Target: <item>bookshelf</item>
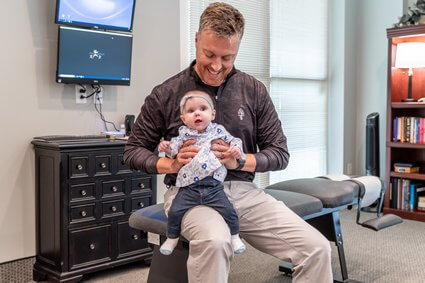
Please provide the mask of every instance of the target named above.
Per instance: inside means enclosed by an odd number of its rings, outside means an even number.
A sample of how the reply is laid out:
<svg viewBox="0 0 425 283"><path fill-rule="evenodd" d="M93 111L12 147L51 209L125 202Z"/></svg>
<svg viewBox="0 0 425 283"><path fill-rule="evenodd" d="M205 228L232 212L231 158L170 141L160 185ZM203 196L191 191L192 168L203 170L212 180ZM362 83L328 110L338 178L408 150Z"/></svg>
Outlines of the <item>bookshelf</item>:
<svg viewBox="0 0 425 283"><path fill-rule="evenodd" d="M396 62L397 48L401 43L414 42L421 42L425 43L425 25L417 25L413 26L387 29L388 44L387 95L386 151L386 159L385 184L388 189L385 197L384 206L384 213L389 213L398 215L403 218L425 222L425 211L419 210L415 206L407 208L401 204L405 196L400 197L404 192L400 185L394 189L395 184L417 184L417 187L425 186L425 119L420 119L425 117L425 103L417 102L403 102L408 96L408 86L409 82L408 73L408 69L402 68L396 68ZM425 68L414 68L413 71L411 90L412 97L416 100L425 96ZM393 164L397 162L412 163L418 164L420 167L419 173L405 173L395 172ZM395 193L397 194L395 203L393 198Z"/></svg>

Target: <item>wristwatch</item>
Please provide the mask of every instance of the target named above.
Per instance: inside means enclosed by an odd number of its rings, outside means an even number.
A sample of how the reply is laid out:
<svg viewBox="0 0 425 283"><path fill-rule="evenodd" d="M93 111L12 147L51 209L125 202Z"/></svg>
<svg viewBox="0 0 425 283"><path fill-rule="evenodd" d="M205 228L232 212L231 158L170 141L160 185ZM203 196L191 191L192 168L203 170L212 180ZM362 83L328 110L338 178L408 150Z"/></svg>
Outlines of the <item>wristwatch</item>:
<svg viewBox="0 0 425 283"><path fill-rule="evenodd" d="M245 165L246 161L245 157L241 157L241 158L237 160L239 164L235 169L236 170L241 170Z"/></svg>

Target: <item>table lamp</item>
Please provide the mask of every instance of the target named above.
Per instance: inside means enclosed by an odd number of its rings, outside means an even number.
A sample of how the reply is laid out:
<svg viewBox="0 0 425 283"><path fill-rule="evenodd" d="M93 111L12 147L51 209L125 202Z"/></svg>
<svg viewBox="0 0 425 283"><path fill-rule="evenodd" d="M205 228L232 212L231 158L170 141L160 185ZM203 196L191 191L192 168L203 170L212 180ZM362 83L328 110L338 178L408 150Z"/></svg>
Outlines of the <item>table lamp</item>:
<svg viewBox="0 0 425 283"><path fill-rule="evenodd" d="M401 101L406 102L413 102L417 100L412 98L412 79L413 73L412 68L421 68L425 67L425 42L405 42L397 45L397 48L395 66L397 68L409 68L408 75L408 98Z"/></svg>

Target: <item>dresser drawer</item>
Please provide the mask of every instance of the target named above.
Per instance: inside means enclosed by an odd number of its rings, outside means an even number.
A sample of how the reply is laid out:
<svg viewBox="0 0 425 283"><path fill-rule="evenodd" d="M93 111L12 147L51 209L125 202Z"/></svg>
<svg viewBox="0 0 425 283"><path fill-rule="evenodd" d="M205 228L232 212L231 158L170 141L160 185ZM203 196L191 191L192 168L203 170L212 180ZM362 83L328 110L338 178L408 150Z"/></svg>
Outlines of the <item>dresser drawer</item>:
<svg viewBox="0 0 425 283"><path fill-rule="evenodd" d="M119 174L127 173L131 173L133 171L124 163L123 154L118 154L117 157L117 170Z"/></svg>
<svg viewBox="0 0 425 283"><path fill-rule="evenodd" d="M120 199L118 200L104 202L102 202L102 218L116 216L125 214L125 199Z"/></svg>
<svg viewBox="0 0 425 283"><path fill-rule="evenodd" d="M70 221L71 224L76 223L82 222L95 220L95 205L94 203L92 204L80 205L76 206L76 205L71 206Z"/></svg>
<svg viewBox="0 0 425 283"><path fill-rule="evenodd" d="M131 182L131 193L143 193L150 192L152 187L151 180L151 178L149 177L142 177L138 178L133 178Z"/></svg>
<svg viewBox="0 0 425 283"><path fill-rule="evenodd" d="M100 156L95 156L95 175L110 175L112 172L112 166L111 159L112 161L111 155L98 155Z"/></svg>
<svg viewBox="0 0 425 283"><path fill-rule="evenodd" d="M70 202L81 201L90 200L94 200L96 196L95 191L95 184L94 183L90 183L86 184L70 185Z"/></svg>
<svg viewBox="0 0 425 283"><path fill-rule="evenodd" d="M134 254L139 253L144 249L148 249L147 237L147 233L134 229L129 226L128 222L122 222L118 224L118 258Z"/></svg>
<svg viewBox="0 0 425 283"><path fill-rule="evenodd" d="M87 177L89 173L89 157L87 156L71 156L69 160L69 174L70 178L76 178Z"/></svg>
<svg viewBox="0 0 425 283"><path fill-rule="evenodd" d="M96 227L70 231L69 234L69 265L71 270L85 266L99 263L109 261L111 260L111 225L105 225Z"/></svg>
<svg viewBox="0 0 425 283"><path fill-rule="evenodd" d="M146 197L142 197L132 198L131 203L132 203L131 208L132 208L132 212L136 210L141 209L141 208L149 206L151 203L151 197L149 196L144 196Z"/></svg>
<svg viewBox="0 0 425 283"><path fill-rule="evenodd" d="M102 187L102 197L107 197L123 195L126 193L124 192L125 186L125 180L113 180L111 181L102 181L101 185Z"/></svg>

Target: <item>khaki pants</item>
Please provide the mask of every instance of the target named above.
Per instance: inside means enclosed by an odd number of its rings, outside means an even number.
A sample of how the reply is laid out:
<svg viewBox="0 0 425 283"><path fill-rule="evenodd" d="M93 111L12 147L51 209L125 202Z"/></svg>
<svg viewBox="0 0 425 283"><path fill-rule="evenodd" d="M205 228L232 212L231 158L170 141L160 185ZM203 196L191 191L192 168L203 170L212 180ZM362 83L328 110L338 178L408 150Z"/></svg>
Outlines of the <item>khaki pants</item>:
<svg viewBox="0 0 425 283"><path fill-rule="evenodd" d="M293 282L332 282L331 255L330 244L324 236L289 209L283 203L264 193L262 189L258 189L255 184L247 182L233 181L224 183L224 189L226 194L239 216L241 237L253 247L263 252L285 261L291 262L294 267ZM230 268L230 263L233 256L229 228L219 213L211 208L204 206L197 206L188 211L183 218L181 227L182 235L190 241L190 250L187 264L189 283L198 282L202 283L213 282L227 282ZM164 207L167 214L173 199L179 190L172 186L166 193Z"/></svg>

